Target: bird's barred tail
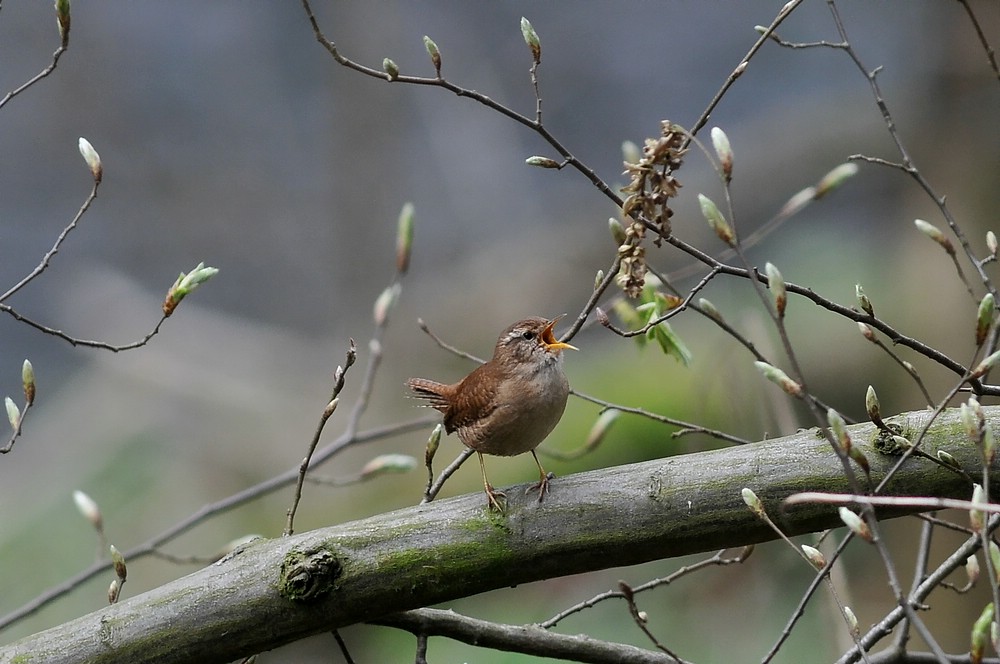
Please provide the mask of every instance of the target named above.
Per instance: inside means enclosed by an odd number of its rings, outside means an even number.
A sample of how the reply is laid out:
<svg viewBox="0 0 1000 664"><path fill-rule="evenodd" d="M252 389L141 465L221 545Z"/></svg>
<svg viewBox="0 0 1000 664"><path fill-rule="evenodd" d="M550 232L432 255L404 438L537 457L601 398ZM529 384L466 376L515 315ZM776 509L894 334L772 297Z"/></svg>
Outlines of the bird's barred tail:
<svg viewBox="0 0 1000 664"><path fill-rule="evenodd" d="M426 400L428 407L432 407L443 412L449 407L449 403L445 395L445 391L448 386L438 382L426 379L418 378L412 378L407 381L407 386L412 390L415 397Z"/></svg>

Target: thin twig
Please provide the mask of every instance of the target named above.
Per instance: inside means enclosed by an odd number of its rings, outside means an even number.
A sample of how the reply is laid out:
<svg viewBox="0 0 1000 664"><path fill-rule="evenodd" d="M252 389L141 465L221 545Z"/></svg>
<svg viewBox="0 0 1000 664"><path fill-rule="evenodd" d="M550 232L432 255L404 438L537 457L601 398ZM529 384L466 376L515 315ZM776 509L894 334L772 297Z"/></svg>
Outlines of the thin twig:
<svg viewBox="0 0 1000 664"><path fill-rule="evenodd" d="M68 38L53 52L51 63L40 72L17 88L9 92L0 102L0 108L2 108L12 99L52 73L55 69L61 56L68 50Z"/></svg>
<svg viewBox="0 0 1000 664"><path fill-rule="evenodd" d="M287 511L285 529L283 534L287 537L294 533L294 519L301 497L303 488L312 457L317 447L326 423L336 410L339 401L338 397L344 386L347 372L353 365L357 358L357 350L354 340L350 338L344 366L338 366L334 375L334 385L330 399L322 411L321 416L309 445L308 450L299 468L298 479L296 483L291 506Z"/></svg>
<svg viewBox="0 0 1000 664"><path fill-rule="evenodd" d="M456 459L447 467L442 472L436 481L427 487L423 498L420 504L426 504L432 501L440 491L446 481L475 451L471 448L465 447Z"/></svg>
<svg viewBox="0 0 1000 664"><path fill-rule="evenodd" d="M633 589L623 581L619 581L619 587L626 602L629 612L635 624L657 648L678 662L682 660L671 650L666 646L660 642L648 627L648 619L644 613L640 612L635 602L634 593Z"/></svg>
<svg viewBox="0 0 1000 664"><path fill-rule="evenodd" d="M684 566L667 576L654 579L632 588L633 593L641 593L661 586L668 585L681 578L708 567L736 564L744 562L749 554L745 548L740 555L728 557L723 556L726 550L721 550L709 558ZM609 599L625 597L621 589L607 591L570 607L537 625L545 629L550 629L570 616L592 607Z"/></svg>

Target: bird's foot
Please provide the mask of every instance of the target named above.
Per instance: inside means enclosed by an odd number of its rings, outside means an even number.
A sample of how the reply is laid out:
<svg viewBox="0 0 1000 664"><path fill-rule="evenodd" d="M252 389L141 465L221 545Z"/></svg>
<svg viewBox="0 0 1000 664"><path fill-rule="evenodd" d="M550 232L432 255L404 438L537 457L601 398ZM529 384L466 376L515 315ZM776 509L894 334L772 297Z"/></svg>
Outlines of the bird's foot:
<svg viewBox="0 0 1000 664"><path fill-rule="evenodd" d="M500 513L504 513L504 506L506 502L506 495L504 492L496 490L490 484L486 484L485 489L488 499L488 506L490 510Z"/></svg>
<svg viewBox="0 0 1000 664"><path fill-rule="evenodd" d="M538 502L541 502L548 491L550 479L551 480L555 478L555 474L550 472L540 477L540 481L525 490L525 495L538 490Z"/></svg>

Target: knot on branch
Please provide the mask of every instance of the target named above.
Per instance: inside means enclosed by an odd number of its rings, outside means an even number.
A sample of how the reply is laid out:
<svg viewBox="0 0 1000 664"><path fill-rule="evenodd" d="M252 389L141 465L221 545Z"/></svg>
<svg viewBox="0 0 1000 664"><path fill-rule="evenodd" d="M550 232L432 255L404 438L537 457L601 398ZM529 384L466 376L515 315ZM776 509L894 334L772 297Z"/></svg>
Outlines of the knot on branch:
<svg viewBox="0 0 1000 664"><path fill-rule="evenodd" d="M290 600L300 602L310 602L320 599L334 589L336 579L342 574L342 565L336 556L326 548L321 546L308 550L292 550L288 552L282 565L280 591L282 596Z"/></svg>

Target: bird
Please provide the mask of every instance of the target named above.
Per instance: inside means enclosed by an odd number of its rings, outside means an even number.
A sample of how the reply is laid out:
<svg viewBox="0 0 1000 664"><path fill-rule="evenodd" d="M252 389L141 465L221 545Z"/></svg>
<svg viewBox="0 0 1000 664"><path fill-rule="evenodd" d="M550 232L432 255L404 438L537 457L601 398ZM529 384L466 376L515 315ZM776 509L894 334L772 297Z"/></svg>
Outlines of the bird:
<svg viewBox="0 0 1000 664"><path fill-rule="evenodd" d="M442 412L445 431L449 434L456 432L462 443L477 452L489 509L501 512L507 495L491 486L487 476L483 454L510 456L531 452L539 471L540 481L524 492L537 491L540 503L548 490L549 477L539 461L535 449L557 425L564 411L570 389L563 367L562 350L578 348L554 338L553 328L562 316L552 319L529 317L511 324L499 336L491 359L454 384L446 384L422 378L411 378L406 382L414 396L426 400L426 405Z"/></svg>

